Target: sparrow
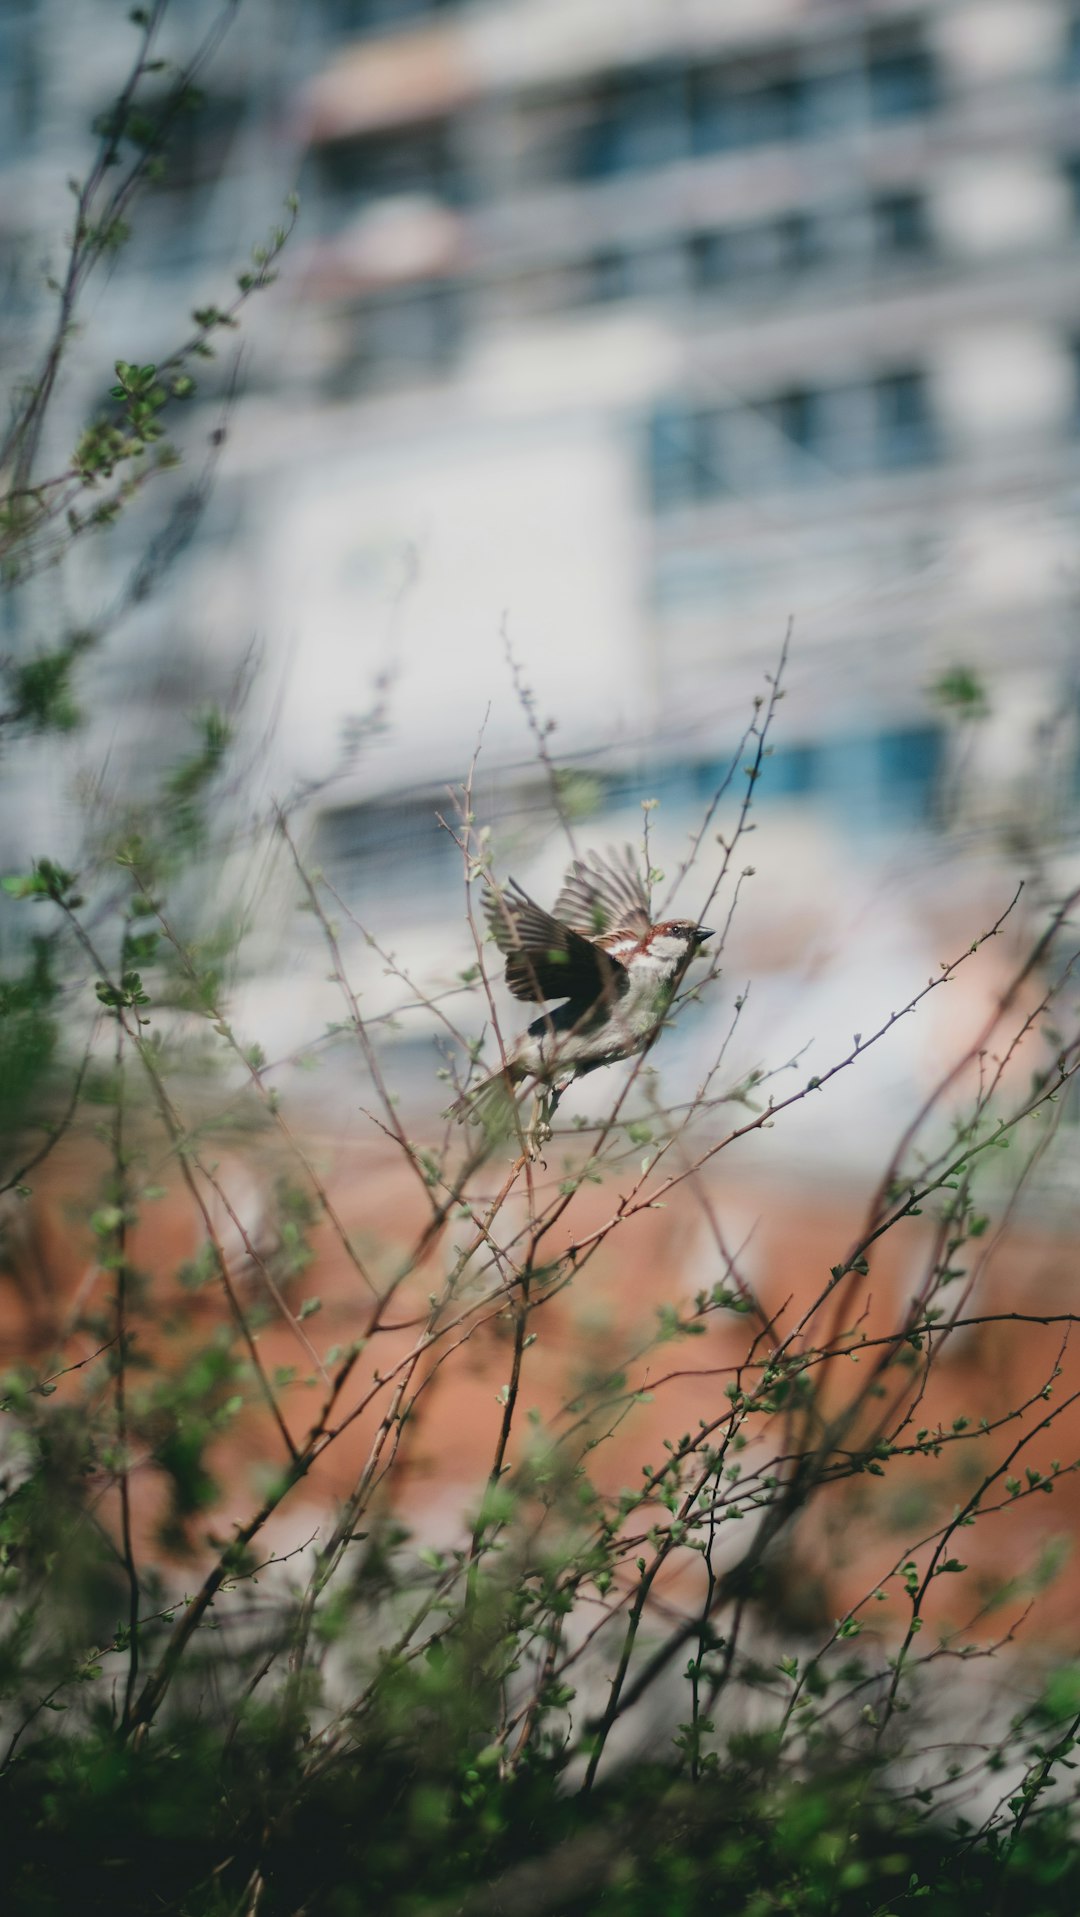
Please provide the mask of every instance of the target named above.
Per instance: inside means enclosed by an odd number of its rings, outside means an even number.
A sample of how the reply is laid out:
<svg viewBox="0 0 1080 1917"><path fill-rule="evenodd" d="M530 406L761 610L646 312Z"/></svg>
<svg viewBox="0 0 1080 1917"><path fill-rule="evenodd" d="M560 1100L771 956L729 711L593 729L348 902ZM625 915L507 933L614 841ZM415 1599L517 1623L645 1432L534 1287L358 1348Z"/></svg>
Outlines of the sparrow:
<svg viewBox="0 0 1080 1917"><path fill-rule="evenodd" d="M644 1051L656 1035L689 964L713 933L709 928L686 919L651 921L649 900L632 850L573 860L550 914L515 883L487 890L483 909L495 944L506 959L505 980L515 998L544 1005L563 1000L534 1021L512 1045L504 1067L462 1095L448 1115L493 1131L508 1130L516 1088L527 1079L535 1080L538 1101L530 1136L550 1136L550 1120L568 1084L594 1070Z"/></svg>

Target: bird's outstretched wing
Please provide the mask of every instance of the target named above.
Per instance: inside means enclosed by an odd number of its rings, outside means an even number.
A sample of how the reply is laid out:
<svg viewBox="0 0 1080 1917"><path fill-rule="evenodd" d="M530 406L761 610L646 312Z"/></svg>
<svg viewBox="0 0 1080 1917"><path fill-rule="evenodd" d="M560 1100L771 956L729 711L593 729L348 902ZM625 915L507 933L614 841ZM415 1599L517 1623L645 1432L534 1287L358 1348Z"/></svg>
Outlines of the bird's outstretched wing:
<svg viewBox="0 0 1080 1917"><path fill-rule="evenodd" d="M606 858L591 852L586 859L574 859L553 908L555 918L591 940L616 931L624 931L641 938L651 929L649 903L636 858L630 847L625 847L621 854L610 849Z"/></svg>
<svg viewBox="0 0 1080 1917"><path fill-rule="evenodd" d="M506 957L506 981L512 993L519 999L536 1002L567 998L586 1005L620 996L629 982L625 967L590 939L535 904L515 883L499 891L489 890L483 906L495 941Z"/></svg>

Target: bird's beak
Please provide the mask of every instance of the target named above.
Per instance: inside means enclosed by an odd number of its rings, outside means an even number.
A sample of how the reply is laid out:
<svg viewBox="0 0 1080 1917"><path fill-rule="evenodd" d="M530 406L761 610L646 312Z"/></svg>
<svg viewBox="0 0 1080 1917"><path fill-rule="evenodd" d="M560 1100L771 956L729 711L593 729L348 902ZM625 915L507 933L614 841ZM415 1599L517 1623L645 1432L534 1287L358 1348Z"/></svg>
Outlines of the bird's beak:
<svg viewBox="0 0 1080 1917"><path fill-rule="evenodd" d="M709 939L714 936L714 931L710 928L699 926L696 931L695 935L697 944L701 945Z"/></svg>

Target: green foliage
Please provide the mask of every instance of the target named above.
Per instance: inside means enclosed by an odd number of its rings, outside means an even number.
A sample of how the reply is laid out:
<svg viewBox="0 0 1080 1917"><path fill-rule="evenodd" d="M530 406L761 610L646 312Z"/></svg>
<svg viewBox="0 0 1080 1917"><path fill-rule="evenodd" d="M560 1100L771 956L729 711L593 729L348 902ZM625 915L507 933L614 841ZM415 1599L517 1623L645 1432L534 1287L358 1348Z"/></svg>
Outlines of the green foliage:
<svg viewBox="0 0 1080 1917"><path fill-rule="evenodd" d="M52 651L11 667L7 689L12 703L8 718L10 723L32 732L68 732L75 729L81 719L71 682L77 661L93 642L92 634L80 633Z"/></svg>
<svg viewBox="0 0 1080 1917"><path fill-rule="evenodd" d="M142 1913L150 1883L155 1909L197 1917L237 1909L257 1876L261 1908L274 1917L297 1910L416 1917L522 1909L579 1917L600 1910L622 1917L650 1917L657 1909L704 1917L720 1908L733 1917L825 1913L832 1917L882 1917L888 1912L963 1917L993 1909L1006 1917L1071 1917L1080 1891L1080 1861L1063 1818L1049 1818L1006 1859L991 1845L972 1846L897 1800L866 1811L860 1779L840 1768L784 1785L750 1755L691 1788L654 1764L635 1765L584 1805L565 1793L558 1764L541 1762L509 1779L501 1775L497 1750L467 1751L446 1729L438 1682L403 1686L399 1710L420 1709L434 1747L394 1734L399 1715L380 1725L380 1740L309 1788L295 1754L307 1725L302 1702L249 1705L226 1754L207 1725L181 1716L161 1739L139 1749L119 1746L102 1725L76 1741L51 1728L6 1794L10 1839L5 1872L13 1911L59 1913L69 1907L57 1845L80 1865L80 1909Z"/></svg>
<svg viewBox="0 0 1080 1917"><path fill-rule="evenodd" d="M43 1084L55 1053L58 1031L56 1018L58 987L54 974L52 948L47 938L32 938L29 955L22 969L0 978L0 1140L15 1131L35 1105L38 1088Z"/></svg>
<svg viewBox="0 0 1080 1917"><path fill-rule="evenodd" d="M987 1058L1010 1055L1015 1026L969 1057L973 1102L934 1132L934 1098L884 1176L859 1241L801 1280L812 1303L796 1324L767 1309L717 1231L717 1277L660 1271L652 1325L627 1341L582 1338L561 1407L546 1421L529 1405L531 1351L594 1254L727 1147L825 1087L1000 930L1000 919L843 1059L765 1105L749 1097L771 1074L756 1068L734 1092L702 1090L687 1115L665 1111L639 1060L600 1124L546 1141L562 1162L545 1182L526 1149L494 1177L491 1153L514 1149L510 1124L471 1148L447 1133L414 1144L387 1083L380 1021L365 1022L321 875L305 869L284 810L252 834L253 859L284 851L323 940L345 1014L332 1031L356 1042L380 1153L397 1151L424 1218L411 1244L375 1245L345 1227L259 1040L233 1029L243 914L214 890L229 843L219 802L233 740L228 712L196 714L192 749L162 771L150 802L116 805L67 867L49 856L2 878L3 904L20 936L0 978L0 1114L8 1267L43 1320L0 1387L0 1815L6 1909L193 1917L521 1912L899 1917L905 1911L1071 1914L1080 1898L1074 1786L1080 1699L1075 1661L1042 1673L1030 1699L971 1748L939 1737L938 1672L984 1655L953 1616L983 1617L1019 1590L1019 1575L987 1593L958 1534L1052 1498L1080 1461L1026 1450L1058 1421L1064 1344L1028 1400L979 1418L956 1402L929 1413L947 1337L972 1322L980 1240L1015 1201L1043 1145L1024 1143L1080 1069L1080 1036L1061 1037L1029 1093L1010 1103ZM99 156L81 187L56 333L7 437L0 562L11 587L123 512L147 478L176 462L171 422L248 295L270 284L285 230L254 251L231 304L199 307L190 336L158 364L117 358L107 414L85 426L61 474L38 475L37 447L87 272L125 242L135 189L160 177L177 120L200 106L190 73L168 69L162 94L146 96L158 6L131 15L143 38L129 85L99 124ZM437 1380L469 1367L486 1338L505 1360L492 1400L490 1460L435 1545L402 1524L397 1495ZM98 1154L76 1197L93 1250L88 1279L54 1311L36 1249L14 1245L39 1165L76 1128ZM796 1552L800 1530L835 1493L897 1549L859 1599L812 1605ZM2 665L6 738L78 725L80 658L104 633L62 633ZM692 841L691 865L741 764L745 788L710 898L729 888L781 689L778 671ZM929 1213L926 1268L878 1337L864 1307L880 1240ZM689 1367L696 1346L704 1386L664 1397L674 1420L625 1489L611 1490L611 1437ZM349 1488L292 1549L282 1545L326 1455L366 1418ZM1003 1013L1039 978L1062 1023L1076 955L1057 956L1070 899L1024 958ZM554 768L533 697L510 664L562 825L596 802L592 775ZM325 1232L357 1281L337 1344L326 1341L318 1251ZM221 1152L241 1137L263 1173L257 1217L236 1197ZM457 795L465 875L491 872L494 848L475 827L471 782ZM153 1206L181 1192L199 1229L186 1251L150 1230ZM963 718L983 715L982 689L966 669L944 675L935 696ZM1062 1562L1050 1544L1023 1580L1037 1594ZM438 1004L385 953L386 969L429 1014ZM996 1148L1020 1140L1010 1187ZM598 1228L581 1200L609 1187ZM695 1117L720 1137L696 1157ZM471 1067L481 1042L449 1025ZM481 948L460 990L484 979Z"/></svg>
<svg viewBox="0 0 1080 1917"><path fill-rule="evenodd" d="M194 849L203 842L205 827L204 808L209 789L220 770L231 736L231 728L224 714L211 708L196 721L198 748L186 758L165 778L164 792L168 805L168 828L173 840L188 849Z"/></svg>
<svg viewBox="0 0 1080 1917"><path fill-rule="evenodd" d="M931 689L931 696L942 709L959 719L978 720L988 716L990 709L988 697L984 684L969 665L957 664L940 675Z"/></svg>

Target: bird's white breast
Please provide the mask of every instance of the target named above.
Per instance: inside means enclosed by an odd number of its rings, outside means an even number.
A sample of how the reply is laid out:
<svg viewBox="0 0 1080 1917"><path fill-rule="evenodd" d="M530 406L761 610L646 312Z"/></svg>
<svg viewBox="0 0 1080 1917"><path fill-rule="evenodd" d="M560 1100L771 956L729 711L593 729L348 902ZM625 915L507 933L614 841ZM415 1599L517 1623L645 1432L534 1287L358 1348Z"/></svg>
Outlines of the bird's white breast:
<svg viewBox="0 0 1080 1917"><path fill-rule="evenodd" d="M646 947L634 961L634 969L647 966L654 969L654 975L663 976L673 971L685 958L687 950L687 941L684 935L653 933Z"/></svg>

